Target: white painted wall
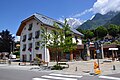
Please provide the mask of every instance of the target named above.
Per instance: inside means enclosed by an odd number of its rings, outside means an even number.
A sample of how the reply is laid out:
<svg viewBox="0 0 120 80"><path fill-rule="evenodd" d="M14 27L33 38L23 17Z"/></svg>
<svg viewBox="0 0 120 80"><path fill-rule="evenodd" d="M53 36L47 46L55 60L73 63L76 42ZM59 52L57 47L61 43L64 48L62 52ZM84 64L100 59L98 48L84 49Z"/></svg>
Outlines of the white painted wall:
<svg viewBox="0 0 120 80"><path fill-rule="evenodd" d="M41 49L40 47L39 50L36 50L35 47L35 42L36 42L41 40L40 36L39 39L34 38L34 40L32 39L33 40L28 40L28 36L31 32L33 35L31 36L35 37L35 32L39 30L42 30L40 29L41 25L40 23L38 24L36 23L39 23L35 20L32 20L28 22L27 23L21 33L20 40L20 46L21 44L20 49L20 59L22 62L22 55L25 54L26 54L27 57L27 61L30 61L30 53L28 49L29 45L29 43L32 43L32 53L31 51L32 57L32 61L36 56L36 54L42 54L42 60L47 61L51 60L50 59L49 55L50 56L48 49L46 51L46 48ZM30 24L33 23L33 26L31 31L28 30L29 26L29 24ZM23 44L26 44L26 51L22 51L23 47ZM23 35L26 35L26 41L24 42L22 42L23 38ZM82 41L80 37L78 40L79 41L78 44L79 45L83 44L82 43ZM48 33L52 32L51 31L51 29L49 28L47 28ZM73 38L73 42L76 42L75 38Z"/></svg>
<svg viewBox="0 0 120 80"><path fill-rule="evenodd" d="M42 54L42 58L44 61L44 51L45 53L44 49L39 48L39 50L36 50L35 47L35 42L41 41L39 40L41 39L39 36L39 39L36 39L35 36L35 32L39 30L40 30L40 25L41 27L40 23L38 24L36 23L39 23L35 20L32 20L27 23L22 31L20 41L20 46L21 44L20 51L20 59L22 62L22 55L25 54L27 55L27 61L29 61L30 57L29 59L30 51L28 50L29 44L30 43L32 43L32 52L31 53L33 57L32 56L32 61L36 56L36 54ZM33 35L32 36L34 37L34 41L32 38L32 40L28 40L28 36L31 32ZM33 27L31 31L28 30L29 26L29 24L30 24L33 23ZM23 36L24 35L28 35L26 37L26 41L24 42L22 42ZM26 44L26 51L22 51L23 47L23 44ZM25 30L25 28L26 28L26 29ZM33 53L34 53L34 54L33 55Z"/></svg>

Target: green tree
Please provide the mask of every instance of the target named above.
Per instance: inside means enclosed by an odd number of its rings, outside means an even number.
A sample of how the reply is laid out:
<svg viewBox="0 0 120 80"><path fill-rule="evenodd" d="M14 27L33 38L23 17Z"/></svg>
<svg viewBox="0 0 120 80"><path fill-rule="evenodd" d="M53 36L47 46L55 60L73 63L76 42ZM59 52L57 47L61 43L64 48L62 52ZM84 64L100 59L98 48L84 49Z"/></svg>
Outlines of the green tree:
<svg viewBox="0 0 120 80"><path fill-rule="evenodd" d="M119 26L111 24L111 25L108 26L108 30L109 34L113 36L113 37L117 36L118 33L119 35Z"/></svg>
<svg viewBox="0 0 120 80"><path fill-rule="evenodd" d="M95 29L95 31L96 37L101 38L102 38L107 35L108 32L106 28L102 26L101 26Z"/></svg>
<svg viewBox="0 0 120 80"><path fill-rule="evenodd" d="M89 38L90 39L94 37L94 33L90 30L85 30L83 34L86 36L83 38L88 39Z"/></svg>
<svg viewBox="0 0 120 80"><path fill-rule="evenodd" d="M44 46L45 48L45 44L47 48L53 48L55 54L56 52L57 56L56 54L57 59L56 62L57 60L57 66L58 64L58 58L59 54L58 54L61 49L61 53L65 52L69 52L73 50L74 48L75 50L75 45L77 44L72 42L72 36L73 38L72 33L70 29L70 26L68 25L66 19L64 25L63 24L61 29L59 25L60 24L54 23L53 27L54 25L54 30L53 28L49 34L47 31L48 30L42 29L41 37L42 35L42 40L40 41L43 47Z"/></svg>
<svg viewBox="0 0 120 80"><path fill-rule="evenodd" d="M76 49L77 43L73 43L73 40L72 39L74 35L70 29L70 27L67 23L67 22L66 18L63 26L64 35L65 37L64 41L64 45L63 49L64 47L63 51L65 52L69 52L75 49Z"/></svg>
<svg viewBox="0 0 120 80"><path fill-rule="evenodd" d="M9 52L10 55L10 52L13 52L14 47L13 44L14 46L14 41L15 37L11 36L13 35L9 33L11 32L7 30L4 31L4 29L1 33L0 31L0 52Z"/></svg>

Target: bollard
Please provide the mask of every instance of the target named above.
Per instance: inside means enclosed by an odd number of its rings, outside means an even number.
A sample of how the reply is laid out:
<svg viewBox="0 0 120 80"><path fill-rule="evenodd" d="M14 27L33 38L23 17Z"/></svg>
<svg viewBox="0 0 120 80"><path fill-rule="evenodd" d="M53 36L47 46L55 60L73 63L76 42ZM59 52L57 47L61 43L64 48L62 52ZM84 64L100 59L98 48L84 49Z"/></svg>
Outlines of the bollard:
<svg viewBox="0 0 120 80"><path fill-rule="evenodd" d="M116 70L115 65L113 65L113 70Z"/></svg>
<svg viewBox="0 0 120 80"><path fill-rule="evenodd" d="M76 72L77 70L77 66L75 70Z"/></svg>
<svg viewBox="0 0 120 80"><path fill-rule="evenodd" d="M12 60L8 59L8 64L11 65L11 61Z"/></svg>

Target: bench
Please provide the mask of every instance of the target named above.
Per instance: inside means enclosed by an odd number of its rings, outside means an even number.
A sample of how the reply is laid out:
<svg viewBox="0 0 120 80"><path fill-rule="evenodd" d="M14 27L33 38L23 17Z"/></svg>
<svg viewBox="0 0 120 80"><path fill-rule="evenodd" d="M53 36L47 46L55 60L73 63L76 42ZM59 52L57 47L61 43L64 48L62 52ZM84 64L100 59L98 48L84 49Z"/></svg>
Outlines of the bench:
<svg viewBox="0 0 120 80"><path fill-rule="evenodd" d="M65 68L69 68L69 64L62 62L63 63L60 62L57 64Z"/></svg>

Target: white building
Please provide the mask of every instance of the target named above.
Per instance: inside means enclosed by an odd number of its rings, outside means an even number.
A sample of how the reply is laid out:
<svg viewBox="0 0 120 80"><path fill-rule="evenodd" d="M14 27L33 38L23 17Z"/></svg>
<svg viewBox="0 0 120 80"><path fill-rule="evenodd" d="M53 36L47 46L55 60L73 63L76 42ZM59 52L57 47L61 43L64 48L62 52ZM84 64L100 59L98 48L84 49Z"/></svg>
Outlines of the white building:
<svg viewBox="0 0 120 80"><path fill-rule="evenodd" d="M49 33L54 27L53 25L55 21L56 23L60 24L62 23L46 16L36 13L34 14L28 18L22 21L20 26L17 32L17 36L20 36L20 60L23 61L28 61L33 60L36 56L43 60L47 62L49 62L50 58L49 58L50 56L48 48L46 51L46 48L42 48L42 50L40 47L36 47L41 45L40 44L39 41L41 40L40 36L41 30L41 26L43 26L44 24L44 26L47 30ZM75 29L71 29L75 35L75 37L73 39L74 42L76 42L76 37L81 36L83 35L76 30ZM79 45L81 45L82 44L82 40L79 38L78 40L77 38L78 44Z"/></svg>

